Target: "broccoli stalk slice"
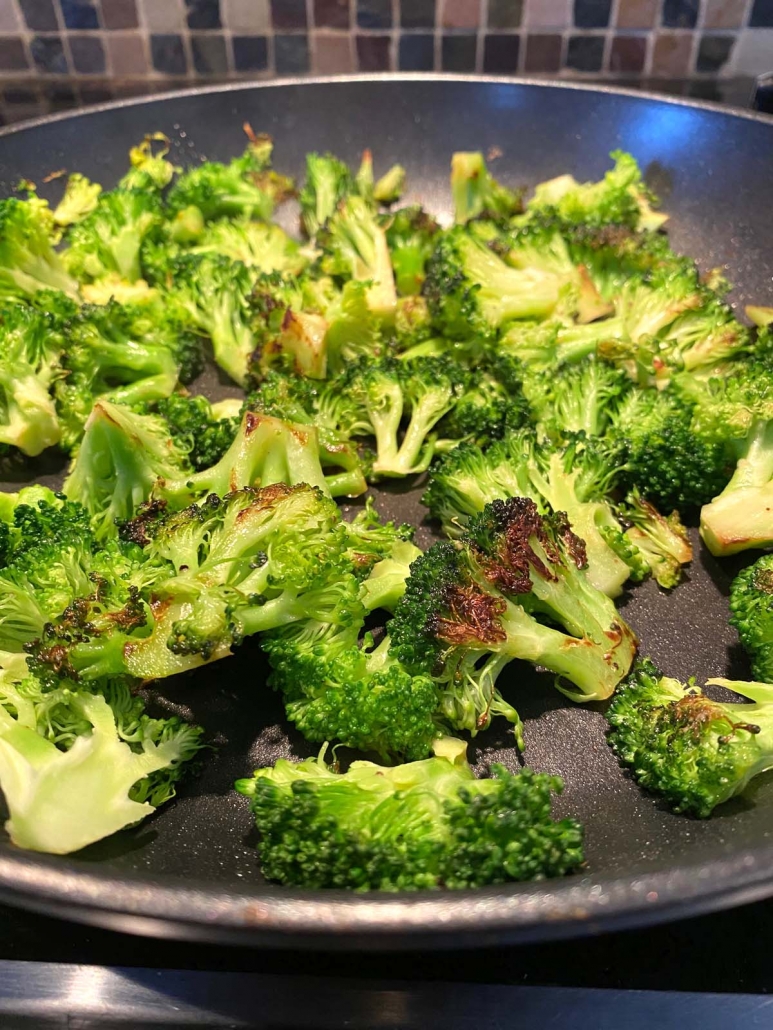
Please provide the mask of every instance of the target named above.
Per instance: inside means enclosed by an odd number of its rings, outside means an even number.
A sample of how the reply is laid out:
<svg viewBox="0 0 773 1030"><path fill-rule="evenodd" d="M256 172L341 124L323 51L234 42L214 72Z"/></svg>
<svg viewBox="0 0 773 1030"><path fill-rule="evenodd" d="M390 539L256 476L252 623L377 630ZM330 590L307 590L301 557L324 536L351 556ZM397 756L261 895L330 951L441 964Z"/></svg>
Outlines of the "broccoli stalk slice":
<svg viewBox="0 0 773 1030"><path fill-rule="evenodd" d="M714 556L725 556L752 548L767 548L773 544L773 454L773 422L755 418L749 433L741 445L741 454L732 477L724 490L709 503L701 508L700 534Z"/></svg>
<svg viewBox="0 0 773 1030"><path fill-rule="evenodd" d="M681 581L683 566L692 562L693 552L686 530L676 511L666 517L660 514L655 507L639 495L635 489L628 496L621 516L632 525L625 531L625 537L633 544L648 566L657 583L665 589L672 589Z"/></svg>
<svg viewBox="0 0 773 1030"><path fill-rule="evenodd" d="M104 696L64 687L52 695L39 694L35 702L19 703L31 694L29 677L18 683L24 671L2 655L4 667L0 687L0 781L10 816L5 826L14 844L23 848L56 854L71 853L147 817L165 799L172 796L181 765L201 748L201 731L173 720L161 721L135 716L133 726L125 724L120 708L114 710ZM45 735L47 713L63 714L76 729L66 750Z"/></svg>
<svg viewBox="0 0 773 1030"><path fill-rule="evenodd" d="M324 763L324 748L319 757L295 765L282 759L272 768L257 770L252 778L237 781L236 789L249 797L261 833L260 854L263 872L269 879L308 888L336 887L360 890L412 890L443 886L453 889L564 874L582 863L582 831L573 820L553 821L550 814L551 794L561 790L560 779L526 770L514 775L495 765L492 779L475 779L465 759L464 744L444 738L435 744L435 757L388 769L365 761L354 762L345 774L336 773Z"/></svg>
<svg viewBox="0 0 773 1030"><path fill-rule="evenodd" d="M707 817L715 807L743 791L752 778L773 767L773 688L770 684L717 679L707 680L708 684L728 688L752 700L751 704L717 702L705 695L692 680L686 685L662 675L650 661L639 663L614 700L607 714L611 726L610 742L621 761L633 768L635 777L642 786L663 795L676 811Z"/></svg>

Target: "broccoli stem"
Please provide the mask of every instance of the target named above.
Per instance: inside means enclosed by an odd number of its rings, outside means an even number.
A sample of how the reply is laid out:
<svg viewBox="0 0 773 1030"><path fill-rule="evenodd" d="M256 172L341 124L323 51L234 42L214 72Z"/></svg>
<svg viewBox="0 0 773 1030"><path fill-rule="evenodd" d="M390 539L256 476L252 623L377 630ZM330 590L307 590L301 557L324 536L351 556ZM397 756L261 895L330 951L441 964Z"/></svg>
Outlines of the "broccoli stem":
<svg viewBox="0 0 773 1030"><path fill-rule="evenodd" d="M725 556L750 548L766 548L773 545L773 422L757 419L745 440L742 453L730 482L721 493L701 509L700 532L711 553L717 556Z"/></svg>
<svg viewBox="0 0 773 1030"><path fill-rule="evenodd" d="M325 474L325 481L326 491L333 497L355 497L360 496L367 491L367 483L360 469L352 469L333 474Z"/></svg>

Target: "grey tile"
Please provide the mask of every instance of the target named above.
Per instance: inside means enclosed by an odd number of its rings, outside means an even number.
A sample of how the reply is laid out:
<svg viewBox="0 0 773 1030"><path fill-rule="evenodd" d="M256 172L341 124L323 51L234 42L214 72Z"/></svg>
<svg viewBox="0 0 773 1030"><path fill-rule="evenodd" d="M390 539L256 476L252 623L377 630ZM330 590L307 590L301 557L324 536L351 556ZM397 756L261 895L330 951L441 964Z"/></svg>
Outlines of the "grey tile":
<svg viewBox="0 0 773 1030"><path fill-rule="evenodd" d="M29 65L22 39L17 36L1 36L0 41L0 73L27 70Z"/></svg>
<svg viewBox="0 0 773 1030"><path fill-rule="evenodd" d="M309 71L309 53L307 36L303 34L295 34L293 35L277 35L274 39L274 49L275 67L278 74L301 74Z"/></svg>
<svg viewBox="0 0 773 1030"><path fill-rule="evenodd" d="M67 74L69 69L61 38L57 36L36 36L31 40L30 49L37 69L44 74Z"/></svg>
<svg viewBox="0 0 773 1030"><path fill-rule="evenodd" d="M142 0L142 9L145 26L153 32L165 33L177 31L183 27L182 9L179 0Z"/></svg>
<svg viewBox="0 0 773 1030"><path fill-rule="evenodd" d="M96 36L86 36L70 35L68 38L74 70L81 74L97 74L104 73L106 65L105 54L101 39Z"/></svg>
<svg viewBox="0 0 773 1030"><path fill-rule="evenodd" d="M222 16L224 25L233 33L247 35L266 30L270 24L268 0L221 0Z"/></svg>
<svg viewBox="0 0 773 1030"><path fill-rule="evenodd" d="M193 34L191 38L191 47L194 67L197 73L204 75L223 75L229 71L225 39L221 34L217 33L199 35Z"/></svg>
<svg viewBox="0 0 773 1030"><path fill-rule="evenodd" d="M28 28L34 31L54 31L58 29L58 22L54 6L53 0L19 0L21 11Z"/></svg>
<svg viewBox="0 0 773 1030"><path fill-rule="evenodd" d="M175 34L157 34L151 36L151 53L154 68L160 73L172 75L181 75L187 72L187 61L182 36Z"/></svg>

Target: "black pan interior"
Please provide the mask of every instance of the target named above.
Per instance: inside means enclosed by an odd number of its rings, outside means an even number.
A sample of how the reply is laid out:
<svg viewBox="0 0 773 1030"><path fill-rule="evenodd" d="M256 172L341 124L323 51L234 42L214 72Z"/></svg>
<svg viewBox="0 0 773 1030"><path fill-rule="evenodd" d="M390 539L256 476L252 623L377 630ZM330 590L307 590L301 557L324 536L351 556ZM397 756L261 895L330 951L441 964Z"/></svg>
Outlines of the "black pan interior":
<svg viewBox="0 0 773 1030"><path fill-rule="evenodd" d="M217 745L199 778L185 785L176 801L142 825L65 859L24 854L0 839L0 887L6 896L40 906L62 905L80 915L111 909L198 925L197 933L220 937L236 924L256 941L356 929L376 941L385 928L394 942L421 931L463 925L470 931L549 936L593 917L593 926L666 914L676 906L716 904L753 882L758 893L773 879L773 775L759 780L745 797L722 807L713 819L702 822L672 815L636 787L619 769L604 740L604 719L599 707L577 707L552 690L550 678L515 662L502 678L502 689L526 719L527 760L533 767L561 774L567 785L556 809L579 817L586 825L588 872L570 883L507 888L461 906L435 895L418 923L413 903L372 904L278 894L260 881L248 807L232 790L233 779L282 756L306 756L310 749L283 721L281 704L267 687L259 649L252 641L231 659L158 686L158 704L183 710L206 727ZM420 201L439 216L448 216L447 170L453 149L500 149L494 173L509 185L528 184L571 170L580 180L604 174L610 150L621 147L634 153L672 216L669 228L674 247L695 256L703 268L726 265L737 303L770 303L773 271L773 122L703 108L608 92L488 81L414 79L291 84L198 93L106 109L10 132L0 137L0 192L5 196L22 177L38 182L56 169L78 170L110 187L125 169L127 150L147 132L161 130L173 140L173 156L180 164L231 157L244 147L243 121L274 136L276 167L300 178L306 152L330 150L353 163L366 145L373 150L378 172L398 160L408 169L408 202ZM675 677L749 673L727 620L727 589L739 563L719 563L699 548L688 580L669 596L647 582L624 599L624 612L641 636L642 648ZM385 516L420 523L420 482L377 496ZM496 726L473 742L473 760L519 763L505 726ZM47 457L13 473L3 487L62 471ZM235 392L210 371L202 387L213 397ZM298 214L290 205L282 216L291 228ZM313 918L303 904L322 901ZM421 527L419 543L429 541L429 528Z"/></svg>

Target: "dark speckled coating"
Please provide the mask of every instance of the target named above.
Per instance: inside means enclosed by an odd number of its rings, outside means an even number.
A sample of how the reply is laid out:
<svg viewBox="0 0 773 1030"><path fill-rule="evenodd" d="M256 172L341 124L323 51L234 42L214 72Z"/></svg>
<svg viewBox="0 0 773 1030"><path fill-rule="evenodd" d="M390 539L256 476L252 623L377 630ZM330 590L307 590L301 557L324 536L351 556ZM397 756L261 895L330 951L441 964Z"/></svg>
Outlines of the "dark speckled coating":
<svg viewBox="0 0 773 1030"><path fill-rule="evenodd" d="M712 820L701 822L669 814L621 772L605 742L601 707L576 707L552 689L550 678L515 662L502 678L503 691L526 718L527 762L565 777L566 789L556 808L581 818L587 830L587 872L567 880L459 895L365 897L287 891L263 885L258 872L247 804L231 790L233 779L283 755L308 755L308 747L283 724L281 703L267 688L259 648L251 641L233 658L160 686L159 703L187 711L220 742L198 779L187 784L176 801L141 826L68 858L27 855L0 840L0 893L5 900L133 931L257 943L389 947L483 943L577 934L662 919L763 896L773 890L773 776L761 778L746 796L723 807ZM408 202L420 200L440 216L448 216L447 175L452 149L502 149L494 171L506 184L532 183L570 170L579 178L598 178L608 166L607 152L620 146L636 155L672 216L670 231L674 246L697 257L704 268L726 264L736 301L770 304L773 269L773 120L616 91L488 80L405 77L216 89L121 105L0 134L0 192L7 193L22 176L39 182L55 168L77 169L109 186L121 175L129 147L149 131L164 131L173 141L173 158L184 164L206 158L225 159L242 150L244 120L275 137L277 168L300 177L306 151L329 149L354 162L366 145L373 149L378 170L398 160L408 168ZM669 596L648 582L624 600L624 610L649 654L675 676L703 676L748 672L727 621L726 593L737 562L721 564L700 550L687 582ZM471 749L474 761L519 762L504 725L481 735ZM418 483L377 496L383 513L400 520L421 521ZM18 480L61 473L48 457L19 471ZM228 392L210 371L207 392L218 397ZM297 211L283 214L288 226L297 223ZM422 526L419 543L431 538Z"/></svg>

